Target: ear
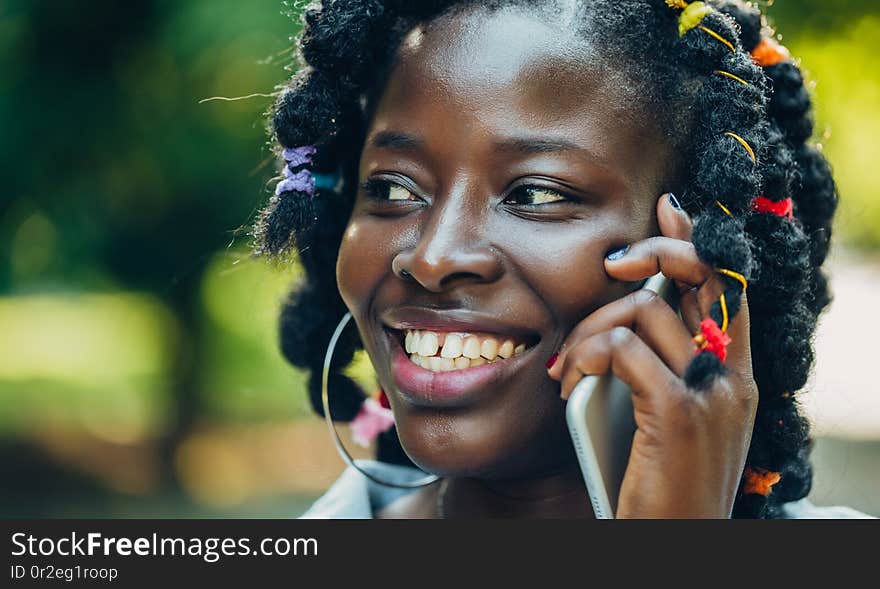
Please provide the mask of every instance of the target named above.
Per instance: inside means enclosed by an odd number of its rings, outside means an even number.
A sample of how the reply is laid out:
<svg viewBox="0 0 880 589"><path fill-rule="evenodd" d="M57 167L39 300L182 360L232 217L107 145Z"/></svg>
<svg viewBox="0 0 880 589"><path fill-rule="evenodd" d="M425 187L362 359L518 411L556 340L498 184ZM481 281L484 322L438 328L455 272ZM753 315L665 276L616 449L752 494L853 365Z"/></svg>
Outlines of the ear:
<svg viewBox="0 0 880 589"><path fill-rule="evenodd" d="M693 226L690 216L684 211L675 195L671 193L666 193L659 198L657 205L657 215L659 227L661 235L672 238L687 241L691 241Z"/></svg>

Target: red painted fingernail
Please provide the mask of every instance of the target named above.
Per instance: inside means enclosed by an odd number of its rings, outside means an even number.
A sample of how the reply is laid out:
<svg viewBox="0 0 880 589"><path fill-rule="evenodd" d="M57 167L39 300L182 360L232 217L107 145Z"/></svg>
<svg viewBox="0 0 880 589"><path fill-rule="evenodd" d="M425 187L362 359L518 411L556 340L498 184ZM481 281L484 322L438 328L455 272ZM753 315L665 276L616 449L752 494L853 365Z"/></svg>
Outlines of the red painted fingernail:
<svg viewBox="0 0 880 589"><path fill-rule="evenodd" d="M547 361L546 366L547 370L550 370L555 364L558 358L559 355L560 354L556 353Z"/></svg>

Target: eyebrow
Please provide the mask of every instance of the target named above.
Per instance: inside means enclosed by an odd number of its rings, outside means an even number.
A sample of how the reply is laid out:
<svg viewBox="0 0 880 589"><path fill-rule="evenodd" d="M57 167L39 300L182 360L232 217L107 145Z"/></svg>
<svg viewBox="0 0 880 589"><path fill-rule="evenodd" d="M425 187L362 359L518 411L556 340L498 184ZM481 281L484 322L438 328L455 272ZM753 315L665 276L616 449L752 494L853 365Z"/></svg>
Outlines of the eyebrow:
<svg viewBox="0 0 880 589"><path fill-rule="evenodd" d="M495 143L494 147L497 151L506 152L511 152L525 155L536 154L566 152L576 151L579 152L586 152L582 147L570 141L558 139L548 139L537 137L512 137Z"/></svg>
<svg viewBox="0 0 880 589"><path fill-rule="evenodd" d="M394 131L381 131L373 136L369 142L370 146L377 148L387 149L397 151L415 151L421 149L424 145L424 140L410 135Z"/></svg>
<svg viewBox="0 0 880 589"><path fill-rule="evenodd" d="M495 142L492 148L497 152L512 154L527 155L575 152L601 164L603 160L594 153L575 143L564 139L524 136L522 137L511 137ZM425 145L424 139L396 131L387 130L376 133L370 140L368 144L372 147L404 152L414 152L423 149Z"/></svg>

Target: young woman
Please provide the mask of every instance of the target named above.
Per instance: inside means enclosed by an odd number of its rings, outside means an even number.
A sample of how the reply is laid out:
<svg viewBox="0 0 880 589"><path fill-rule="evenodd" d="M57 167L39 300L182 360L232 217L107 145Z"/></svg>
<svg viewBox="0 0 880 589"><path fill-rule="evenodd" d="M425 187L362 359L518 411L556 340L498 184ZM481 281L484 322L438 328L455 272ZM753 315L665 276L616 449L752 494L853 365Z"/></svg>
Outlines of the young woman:
<svg viewBox="0 0 880 589"><path fill-rule="evenodd" d="M356 323L336 344L327 387L332 419L362 422L383 411L341 372L359 346L367 351L396 425L378 436L379 460L366 466L368 478L351 468L309 512L308 517L589 517L593 515L565 423L565 400L582 376L611 372L631 387L636 427L616 517L811 517L852 515L814 508L802 500L810 490L809 430L796 401L813 361L811 336L830 296L820 267L827 255L837 197L829 165L808 141L812 133L809 97L797 66L763 27L760 15L744 3L671 0L572 0L475 2L379 0L329 0L306 9L299 44L303 66L274 106L273 130L284 159L284 176L256 226L260 252L279 255L294 247L307 275L285 306L281 324L282 349L293 364L312 370L309 391L316 410L322 412L322 367L329 340L348 310ZM676 282L682 316L640 285L659 271ZM384 488L373 479L416 487L411 489ZM417 487L427 471L438 480Z"/></svg>

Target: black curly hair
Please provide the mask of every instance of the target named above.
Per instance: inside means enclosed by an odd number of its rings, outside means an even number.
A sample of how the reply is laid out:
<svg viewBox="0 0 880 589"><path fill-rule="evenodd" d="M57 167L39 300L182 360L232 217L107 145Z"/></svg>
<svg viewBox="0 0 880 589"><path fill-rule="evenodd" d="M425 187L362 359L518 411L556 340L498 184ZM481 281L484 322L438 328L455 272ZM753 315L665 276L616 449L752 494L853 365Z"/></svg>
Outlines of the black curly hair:
<svg viewBox="0 0 880 589"><path fill-rule="evenodd" d="M807 496L812 480L809 425L799 410L796 393L804 387L813 361L812 337L820 313L830 302L827 281L821 270L829 248L837 194L829 163L809 141L813 133L810 98L797 64L791 58L762 69L749 54L772 34L758 9L739 0L711 0L712 10L698 26L679 36L679 9L688 3L659 0L579 1L578 33L588 34L599 52L638 84L643 107L664 124L664 132L685 163L678 193L684 209L694 218L693 242L701 259L722 272L727 316L736 315L744 288L736 274L747 280L754 376L761 393L747 464L753 471L778 473L782 476L769 495L748 492L742 484L733 511L734 517L779 517L781 504ZM514 5L552 8L559 0L528 3L521 0L468 1L328 0L307 6L302 14L304 27L297 44L300 67L291 82L282 89L271 113L271 130L279 147L317 146L317 152L307 168L318 177L339 177L339 182L319 182L314 196L296 189L273 196L255 222L256 252L276 256L295 251L307 275L285 302L280 321L281 348L289 362L311 371L308 389L314 410L322 414L320 391L324 347L345 310L335 279L335 261L354 200L359 155L374 105L402 37L418 23L427 24L444 13L475 7L486 11ZM361 344L353 329L338 345L331 376L333 419L349 421L356 415L366 395L343 371ZM725 370L717 355L704 350L694 358L684 378L692 388L704 387ZM378 460L410 464L393 429L379 436ZM793 199L794 218L753 210L753 203L760 195L778 204ZM719 300L709 314L721 326L725 311Z"/></svg>

